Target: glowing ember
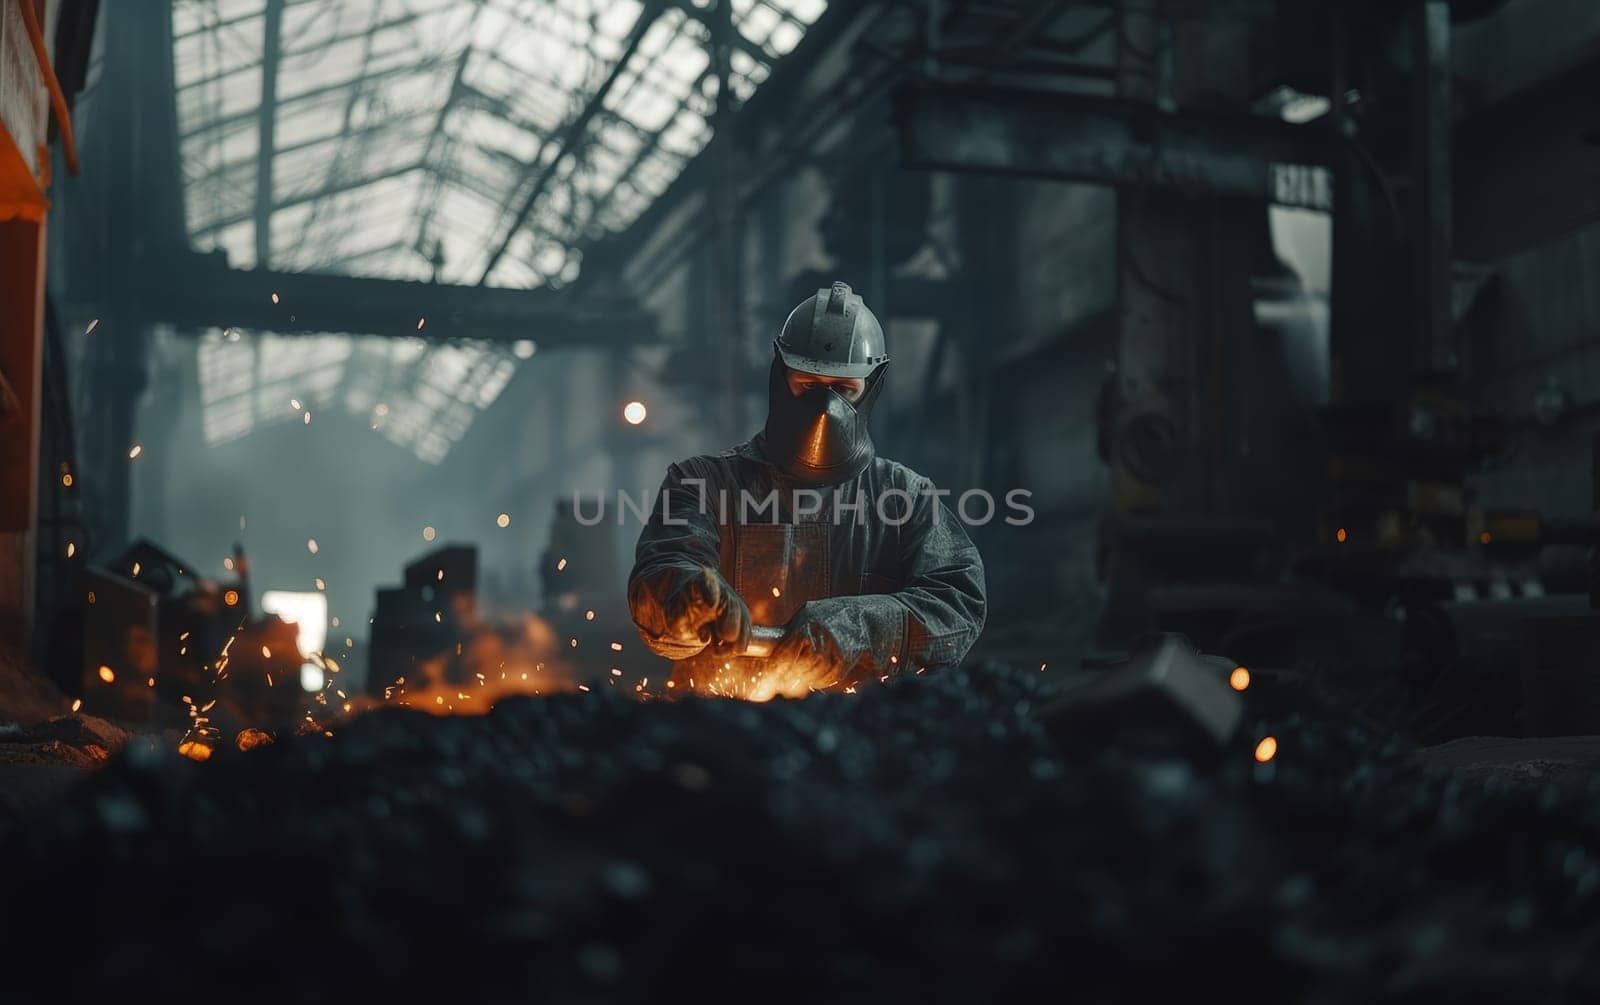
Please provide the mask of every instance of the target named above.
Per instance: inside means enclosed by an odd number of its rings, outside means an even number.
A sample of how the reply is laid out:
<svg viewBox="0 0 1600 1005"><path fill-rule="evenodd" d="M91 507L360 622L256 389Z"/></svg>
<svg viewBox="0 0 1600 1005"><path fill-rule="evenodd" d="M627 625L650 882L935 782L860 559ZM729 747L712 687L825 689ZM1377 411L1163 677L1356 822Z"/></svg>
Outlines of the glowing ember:
<svg viewBox="0 0 1600 1005"><path fill-rule="evenodd" d="M72 702L71 711L75 713L81 709L82 705L82 699L76 699Z"/></svg>
<svg viewBox="0 0 1600 1005"><path fill-rule="evenodd" d="M307 540L307 547L310 554L315 555L319 553L319 546L317 541L313 538Z"/></svg>
<svg viewBox="0 0 1600 1005"><path fill-rule="evenodd" d="M424 527L422 533L423 539L430 542L435 540L437 532L433 526L429 525Z"/></svg>
<svg viewBox="0 0 1600 1005"><path fill-rule="evenodd" d="M1344 543L1347 539L1348 536L1346 528L1341 527L1337 529L1335 537L1339 543Z"/></svg>
<svg viewBox="0 0 1600 1005"><path fill-rule="evenodd" d="M269 659L273 656L272 655L270 648L262 644L261 649L262 657Z"/></svg>
<svg viewBox="0 0 1600 1005"><path fill-rule="evenodd" d="M178 750L181 755L197 762L203 762L209 759L213 752L211 746L198 740L186 739L179 744Z"/></svg>
<svg viewBox="0 0 1600 1005"><path fill-rule="evenodd" d="M75 555L76 547L74 542L69 541L66 548L66 557L70 559Z"/></svg>
<svg viewBox="0 0 1600 1005"><path fill-rule="evenodd" d="M1269 735L1261 740L1255 748L1254 756L1257 763L1267 763L1275 757L1278 749L1278 743L1275 737Z"/></svg>
<svg viewBox="0 0 1600 1005"><path fill-rule="evenodd" d="M239 595L236 590L230 589L225 592L223 597L225 605L231 607L236 606L239 602Z"/></svg>
<svg viewBox="0 0 1600 1005"><path fill-rule="evenodd" d="M141 564L137 561L132 564L131 573L132 577L137 578L141 571Z"/></svg>
<svg viewBox="0 0 1600 1005"><path fill-rule="evenodd" d="M137 459L142 453L142 445L135 443L130 449L128 455L129 459Z"/></svg>
<svg viewBox="0 0 1600 1005"><path fill-rule="evenodd" d="M496 523L501 528L507 528L510 524L511 520L509 514L502 512L497 516Z"/></svg>
<svg viewBox="0 0 1600 1005"><path fill-rule="evenodd" d="M321 591L326 589L325 581L322 578L318 577L314 579L314 583L317 590Z"/></svg>
<svg viewBox="0 0 1600 1005"><path fill-rule="evenodd" d="M771 588L771 592L774 598L781 597L781 590L775 586Z"/></svg>
<svg viewBox="0 0 1600 1005"><path fill-rule="evenodd" d="M595 611L591 609L585 612L585 619L588 621L593 621L595 618Z"/></svg>
<svg viewBox="0 0 1600 1005"><path fill-rule="evenodd" d="M98 670L98 677L107 684L115 682L115 674L112 668L107 665L101 665Z"/></svg>
<svg viewBox="0 0 1600 1005"><path fill-rule="evenodd" d="M238 733L235 741L237 749L245 751L272 744L275 740L270 733L256 728L246 728Z"/></svg>
<svg viewBox="0 0 1600 1005"><path fill-rule="evenodd" d="M1230 686L1236 691L1243 692L1249 687L1251 680L1251 676L1247 668L1243 666L1236 666L1230 674L1229 682Z"/></svg>
<svg viewBox="0 0 1600 1005"><path fill-rule="evenodd" d="M279 295L274 291L271 295L271 302L274 304L278 304L280 301Z"/></svg>
<svg viewBox="0 0 1600 1005"><path fill-rule="evenodd" d="M563 557L558 561L557 566L557 571L561 571L565 569L567 565L567 559Z"/></svg>

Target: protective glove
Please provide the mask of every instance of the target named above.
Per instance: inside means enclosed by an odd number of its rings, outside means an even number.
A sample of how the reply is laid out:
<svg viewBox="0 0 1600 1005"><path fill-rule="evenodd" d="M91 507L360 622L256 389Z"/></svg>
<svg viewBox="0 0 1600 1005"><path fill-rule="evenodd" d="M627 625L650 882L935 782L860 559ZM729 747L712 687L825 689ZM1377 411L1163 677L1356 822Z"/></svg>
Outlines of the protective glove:
<svg viewBox="0 0 1600 1005"><path fill-rule="evenodd" d="M799 609L786 625L783 639L775 647L769 661L786 679L797 679L816 691L845 684L847 669L839 646L809 601Z"/></svg>
<svg viewBox="0 0 1600 1005"><path fill-rule="evenodd" d="M748 606L717 570L702 566L697 573L684 577L663 599L661 606L662 626L660 638L691 646L696 643L702 649L709 645L718 653L739 654L749 645L752 621Z"/></svg>

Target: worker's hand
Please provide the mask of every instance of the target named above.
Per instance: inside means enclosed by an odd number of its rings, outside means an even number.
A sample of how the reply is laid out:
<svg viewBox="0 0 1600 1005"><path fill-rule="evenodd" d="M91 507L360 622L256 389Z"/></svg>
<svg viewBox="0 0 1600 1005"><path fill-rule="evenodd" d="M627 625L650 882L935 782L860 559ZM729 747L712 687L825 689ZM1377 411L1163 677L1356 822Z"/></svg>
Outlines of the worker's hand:
<svg viewBox="0 0 1600 1005"><path fill-rule="evenodd" d="M684 578L665 600L663 606L667 636L687 642L696 641L703 647L709 645L719 652L739 653L748 645L752 621L748 607L717 570L703 567L697 574Z"/></svg>
<svg viewBox="0 0 1600 1005"><path fill-rule="evenodd" d="M784 636L768 659L775 671L783 675L785 679L796 680L811 690L826 689L843 683L848 669L844 664L839 645L827 629L814 615L807 603L800 608L785 627Z"/></svg>

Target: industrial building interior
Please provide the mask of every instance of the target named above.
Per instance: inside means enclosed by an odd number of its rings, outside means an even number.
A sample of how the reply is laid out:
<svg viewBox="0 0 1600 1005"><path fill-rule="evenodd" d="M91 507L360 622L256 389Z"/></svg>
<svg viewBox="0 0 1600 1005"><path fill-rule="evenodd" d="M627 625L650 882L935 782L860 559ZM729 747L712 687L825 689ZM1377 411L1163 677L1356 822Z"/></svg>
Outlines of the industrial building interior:
<svg viewBox="0 0 1600 1005"><path fill-rule="evenodd" d="M1600 992L1600 3L1562 0L0 0L0 878L9 917L8 1001L207 994L320 1001L401 991L470 1000L604 1001L751 993L779 1000L1151 1000L1199 988L1273 1001L1583 1001ZM979 634L968 652L778 695L683 684L630 607L635 545L673 463L725 451L764 429L786 317L845 283L880 320L889 358L870 422L875 452L933 480L981 555Z"/></svg>

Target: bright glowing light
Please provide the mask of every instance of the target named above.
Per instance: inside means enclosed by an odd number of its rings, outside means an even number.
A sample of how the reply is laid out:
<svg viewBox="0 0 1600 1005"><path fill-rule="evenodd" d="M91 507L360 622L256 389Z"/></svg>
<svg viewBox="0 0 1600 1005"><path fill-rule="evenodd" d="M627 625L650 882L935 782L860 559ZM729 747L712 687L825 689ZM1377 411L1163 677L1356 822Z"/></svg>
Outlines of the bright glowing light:
<svg viewBox="0 0 1600 1005"><path fill-rule="evenodd" d="M130 459L137 459L142 453L142 445L136 443L131 446L128 455Z"/></svg>
<svg viewBox="0 0 1600 1005"><path fill-rule="evenodd" d="M504 528L508 527L511 521L509 514L502 512L497 516L496 523L500 528Z"/></svg>
<svg viewBox="0 0 1600 1005"><path fill-rule="evenodd" d="M1255 760L1260 763L1267 763L1275 757L1278 747L1276 738L1269 735L1261 740L1255 748Z"/></svg>
<svg viewBox="0 0 1600 1005"><path fill-rule="evenodd" d="M1251 680L1251 676L1247 668L1240 666L1236 666L1230 674L1229 683L1234 690L1241 692L1245 691L1249 687Z"/></svg>
<svg viewBox="0 0 1600 1005"><path fill-rule="evenodd" d="M437 533L435 528L430 525L423 528L422 535L425 540L431 542L436 538Z"/></svg>
<svg viewBox="0 0 1600 1005"><path fill-rule="evenodd" d="M278 615L283 620L296 626L296 644L302 659L308 654L321 652L326 644L328 621L328 611L326 594L314 592L268 591L262 595L261 605L264 612ZM301 666L301 682L304 690L319 691L322 686L322 670L309 662ZM309 686L313 670L316 675L316 687Z"/></svg>
<svg viewBox="0 0 1600 1005"><path fill-rule="evenodd" d="M631 401L623 408L623 417L629 424L638 425L644 422L648 413L645 405L639 401Z"/></svg>
<svg viewBox="0 0 1600 1005"><path fill-rule="evenodd" d="M313 538L307 540L307 547L310 554L315 555L319 553L319 546L317 541Z"/></svg>
<svg viewBox="0 0 1600 1005"><path fill-rule="evenodd" d="M115 682L115 674L111 667L105 665L101 665L98 670L98 674L101 680L108 684Z"/></svg>
<svg viewBox="0 0 1600 1005"><path fill-rule="evenodd" d="M231 607L236 606L239 602L239 595L236 590L230 589L225 592L223 600L225 605Z"/></svg>
<svg viewBox="0 0 1600 1005"><path fill-rule="evenodd" d="M1337 529L1336 534L1336 539L1339 543L1343 543L1347 540L1348 534L1345 528L1342 527Z"/></svg>
<svg viewBox="0 0 1600 1005"><path fill-rule="evenodd" d="M306 663L301 665L300 674L300 680L302 689L308 692L320 692L325 685L325 678L322 670L312 663Z"/></svg>
<svg viewBox="0 0 1600 1005"><path fill-rule="evenodd" d="M525 340L518 340L513 343L513 353L516 358L525 360L530 358L537 352L537 347L535 341L523 339Z"/></svg>

